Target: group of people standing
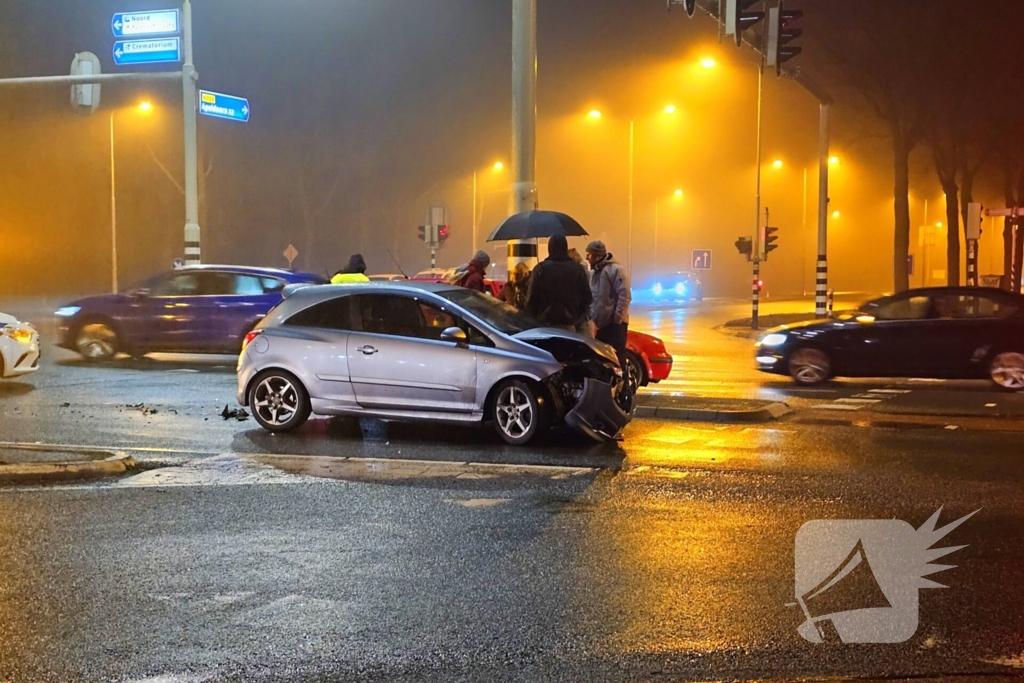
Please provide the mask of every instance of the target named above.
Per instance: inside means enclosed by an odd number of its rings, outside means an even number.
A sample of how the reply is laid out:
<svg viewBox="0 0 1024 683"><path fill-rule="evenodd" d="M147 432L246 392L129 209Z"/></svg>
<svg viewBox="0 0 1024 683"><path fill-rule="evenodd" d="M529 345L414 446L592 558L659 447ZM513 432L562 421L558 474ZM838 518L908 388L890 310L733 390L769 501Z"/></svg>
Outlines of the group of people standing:
<svg viewBox="0 0 1024 683"><path fill-rule="evenodd" d="M616 349L620 363L624 367L631 295L627 273L600 240L591 241L586 248L586 264L576 249L569 249L565 235L553 235L548 242L548 257L532 270L523 262L515 267L500 293L500 298L507 303L528 313L544 325L592 336ZM463 267L458 270L458 285L483 292L488 290L485 281L486 269L490 263L490 255L481 250ZM367 282L366 264L361 254L354 254L346 266L332 277L331 283Z"/></svg>
<svg viewBox="0 0 1024 683"><path fill-rule="evenodd" d="M501 293L504 301L528 313L546 326L560 328L592 336L616 349L620 362L624 365L631 296L627 273L600 240L590 241L585 250L589 270L575 248L570 250L565 235L553 235L548 242L548 257L531 271L525 263L517 264Z"/></svg>

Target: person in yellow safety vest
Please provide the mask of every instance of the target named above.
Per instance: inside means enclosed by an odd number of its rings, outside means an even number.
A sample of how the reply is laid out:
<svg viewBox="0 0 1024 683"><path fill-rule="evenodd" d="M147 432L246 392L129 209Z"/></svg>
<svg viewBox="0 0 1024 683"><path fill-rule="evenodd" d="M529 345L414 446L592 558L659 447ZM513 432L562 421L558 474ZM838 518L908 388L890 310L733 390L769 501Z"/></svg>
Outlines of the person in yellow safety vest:
<svg viewBox="0 0 1024 683"><path fill-rule="evenodd" d="M367 267L362 254L355 254L350 257L349 262L345 268L339 271L332 277L331 282L333 284L361 282L369 282L369 278L365 274Z"/></svg>

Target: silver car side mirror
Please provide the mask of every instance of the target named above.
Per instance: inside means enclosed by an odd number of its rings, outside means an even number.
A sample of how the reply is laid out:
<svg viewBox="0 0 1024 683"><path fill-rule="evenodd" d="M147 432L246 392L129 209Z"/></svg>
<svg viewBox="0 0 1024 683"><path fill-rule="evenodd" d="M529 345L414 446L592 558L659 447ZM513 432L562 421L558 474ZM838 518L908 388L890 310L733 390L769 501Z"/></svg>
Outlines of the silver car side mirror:
<svg viewBox="0 0 1024 683"><path fill-rule="evenodd" d="M468 337L464 330L458 327L453 326L443 330L440 337L440 341L454 343L458 345L464 345L468 344Z"/></svg>

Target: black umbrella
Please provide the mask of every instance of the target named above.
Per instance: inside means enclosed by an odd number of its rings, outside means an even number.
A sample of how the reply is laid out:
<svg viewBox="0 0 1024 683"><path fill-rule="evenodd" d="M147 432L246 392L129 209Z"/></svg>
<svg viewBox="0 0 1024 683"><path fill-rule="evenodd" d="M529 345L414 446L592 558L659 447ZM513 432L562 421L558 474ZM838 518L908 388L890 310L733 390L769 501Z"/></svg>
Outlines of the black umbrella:
<svg viewBox="0 0 1024 683"><path fill-rule="evenodd" d="M557 234L569 236L587 236L585 229L572 217L560 212L535 210L512 215L503 221L488 237L486 241L501 241L550 237Z"/></svg>

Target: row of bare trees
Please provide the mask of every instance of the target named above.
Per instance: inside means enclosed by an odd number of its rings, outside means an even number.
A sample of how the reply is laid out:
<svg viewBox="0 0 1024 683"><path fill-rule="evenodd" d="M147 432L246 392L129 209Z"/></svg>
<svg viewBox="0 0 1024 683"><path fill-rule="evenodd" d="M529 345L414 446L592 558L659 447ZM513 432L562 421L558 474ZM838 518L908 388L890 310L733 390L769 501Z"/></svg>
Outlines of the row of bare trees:
<svg viewBox="0 0 1024 683"><path fill-rule="evenodd" d="M1024 205L1024 89L1015 80L1024 65L1024 55L997 28L1018 25L1024 18L1024 3L977 3L966 0L917 0L896 3L889 0L866 0L856 3L830 2L823 12L820 68L829 72L830 80L844 85L847 92L866 101L891 138L894 175L894 287L898 292L909 288L908 258L910 243L910 156L919 146L927 148L946 201L948 285L959 285L961 270L961 229L980 180L996 186L1001 179L1006 206ZM1004 231L1005 272L1011 274L1012 229L1009 220ZM1020 284L1020 257L1007 282Z"/></svg>

